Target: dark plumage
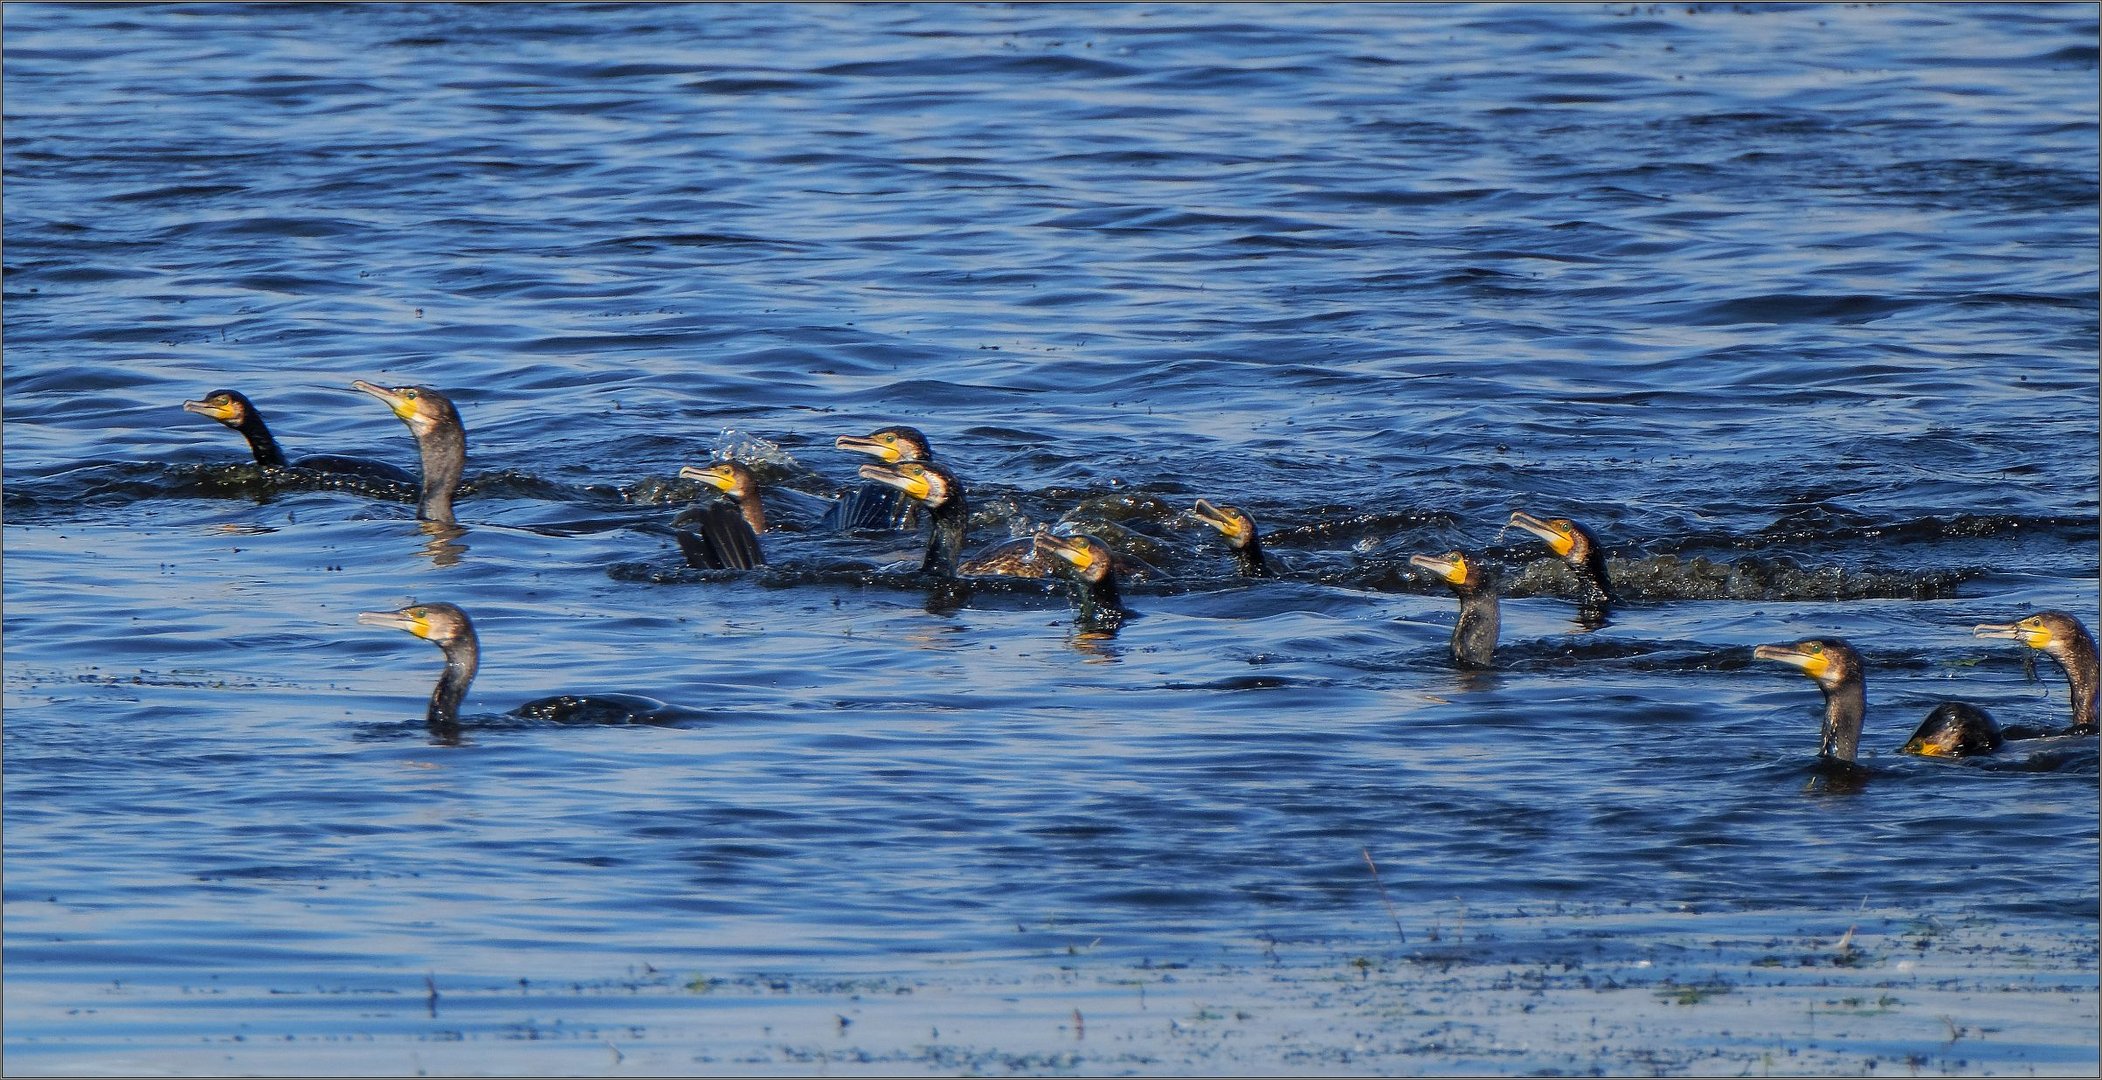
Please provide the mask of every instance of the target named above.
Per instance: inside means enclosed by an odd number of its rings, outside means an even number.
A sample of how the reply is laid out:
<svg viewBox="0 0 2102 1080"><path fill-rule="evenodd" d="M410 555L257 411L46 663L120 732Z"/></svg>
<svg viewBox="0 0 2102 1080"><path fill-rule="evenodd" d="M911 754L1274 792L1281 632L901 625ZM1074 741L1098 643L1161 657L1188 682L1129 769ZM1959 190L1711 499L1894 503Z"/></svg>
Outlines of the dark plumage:
<svg viewBox="0 0 2102 1080"><path fill-rule="evenodd" d="M765 562L758 534L766 529L766 518L756 482L749 470L740 463L725 461L705 468L689 466L680 469L680 478L699 480L719 491L728 498L688 508L674 519L675 537L689 565L701 569L754 569Z"/></svg>

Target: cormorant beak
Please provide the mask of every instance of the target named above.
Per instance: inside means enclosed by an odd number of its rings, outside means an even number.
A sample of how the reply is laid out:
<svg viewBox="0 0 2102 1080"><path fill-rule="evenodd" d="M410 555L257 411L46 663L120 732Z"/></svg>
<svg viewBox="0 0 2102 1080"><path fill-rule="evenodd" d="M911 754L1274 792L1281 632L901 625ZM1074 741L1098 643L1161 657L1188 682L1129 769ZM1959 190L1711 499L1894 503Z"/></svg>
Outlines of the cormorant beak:
<svg viewBox="0 0 2102 1080"><path fill-rule="evenodd" d="M352 387L375 397L386 403L397 417L405 421L410 421L417 416L418 411L415 398L409 394L380 386L361 380L353 380Z"/></svg>
<svg viewBox="0 0 2102 1080"><path fill-rule="evenodd" d="M395 611L367 612L360 613L357 618L358 624L383 627L406 631L420 638L428 639L430 626L427 618L412 614L416 609L412 607Z"/></svg>
<svg viewBox="0 0 2102 1080"><path fill-rule="evenodd" d="M913 498L925 501L931 492L931 486L924 473L916 470L911 474L905 473L888 464L866 464L859 467L858 473L862 478L879 482L896 488Z"/></svg>
<svg viewBox="0 0 2102 1080"><path fill-rule="evenodd" d="M1960 740L1960 732L1953 728L1945 728L1930 734L1915 735L1900 748L1899 753L1921 756L1951 758L1961 756L1958 752Z"/></svg>
<svg viewBox="0 0 2102 1080"><path fill-rule="evenodd" d="M724 465L716 465L705 468L690 466L683 467L678 474L680 478L694 480L707 484L724 493L730 493L737 485L737 480Z"/></svg>
<svg viewBox="0 0 2102 1080"><path fill-rule="evenodd" d="M2044 649L2053 639L2049 628L2040 624L2025 624L2026 621L2012 624L1982 624L1974 627L1973 633L1977 637L2014 639L2032 648Z"/></svg>
<svg viewBox="0 0 2102 1080"><path fill-rule="evenodd" d="M219 405L208 401L185 400L182 407L185 411L207 417L223 423L232 423L237 420L239 409L230 399Z"/></svg>
<svg viewBox="0 0 2102 1080"><path fill-rule="evenodd" d="M1040 553L1048 553L1061 559L1073 566L1084 577L1097 562L1093 546L1079 539L1062 537L1046 532L1038 532L1035 537L1035 548Z"/></svg>
<svg viewBox="0 0 2102 1080"><path fill-rule="evenodd" d="M1546 542L1557 555L1566 556L1572 550L1575 541L1571 532L1522 511L1513 511L1507 527L1518 527L1537 536Z"/></svg>
<svg viewBox="0 0 2102 1080"><path fill-rule="evenodd" d="M849 435L836 437L835 448L872 455L888 463L894 463L900 460L903 455L895 446L870 437Z"/></svg>
<svg viewBox="0 0 2102 1080"><path fill-rule="evenodd" d="M1417 554L1410 557L1411 565L1431 572L1450 584L1457 585L1464 582L1468 574L1468 567L1464 556L1458 552L1452 552L1442 557Z"/></svg>
<svg viewBox="0 0 2102 1080"><path fill-rule="evenodd" d="M1200 498L1196 501L1192 515L1205 524L1217 530L1233 544L1245 543L1248 533L1244 526L1245 519Z"/></svg>
<svg viewBox="0 0 2102 1080"><path fill-rule="evenodd" d="M1791 644L1765 644L1754 647L1753 654L1755 659L1779 661L1801 669L1807 676L1821 683L1830 667L1830 657L1822 652L1809 652Z"/></svg>

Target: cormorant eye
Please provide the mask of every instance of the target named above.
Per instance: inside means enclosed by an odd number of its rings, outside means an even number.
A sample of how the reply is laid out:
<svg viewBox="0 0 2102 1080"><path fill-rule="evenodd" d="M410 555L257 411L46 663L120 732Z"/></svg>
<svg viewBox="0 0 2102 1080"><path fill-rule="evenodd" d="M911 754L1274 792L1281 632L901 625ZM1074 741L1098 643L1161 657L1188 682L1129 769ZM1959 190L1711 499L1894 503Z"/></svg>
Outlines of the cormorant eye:
<svg viewBox="0 0 2102 1080"><path fill-rule="evenodd" d="M428 613L426 609L422 608L416 608L411 613L411 617L421 619L426 618Z"/></svg>
<svg viewBox="0 0 2102 1080"><path fill-rule="evenodd" d="M411 389L404 391L403 396L409 400L415 400L419 397L417 391L413 389Z"/></svg>
<svg viewBox="0 0 2102 1080"><path fill-rule="evenodd" d="M1822 655L1824 651L1821 645L1813 643L1806 646L1804 651L1812 655Z"/></svg>

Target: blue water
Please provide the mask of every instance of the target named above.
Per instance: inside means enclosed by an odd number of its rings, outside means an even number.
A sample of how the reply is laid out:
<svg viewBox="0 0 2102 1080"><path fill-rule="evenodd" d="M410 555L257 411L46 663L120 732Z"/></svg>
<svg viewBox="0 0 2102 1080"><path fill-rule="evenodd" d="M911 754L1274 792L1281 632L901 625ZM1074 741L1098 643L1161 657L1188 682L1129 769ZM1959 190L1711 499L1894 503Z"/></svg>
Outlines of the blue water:
<svg viewBox="0 0 2102 1080"><path fill-rule="evenodd" d="M236 1022L268 987L610 978L637 965L721 973L923 972L947 962L1021 966L1077 942L1136 959L1288 939L1375 950L1395 941L1364 854L1406 925L1572 910L1885 911L2011 921L2092 952L2099 893L2095 740L1952 764L1892 753L1934 701L1961 696L2012 724L2063 724L2063 680L1969 628L2052 607L2097 619L2097 16L2093 6L1771 7L8 6L5 75L5 917L9 1050L51 1067L83 1048L177 1041ZM919 541L826 534L816 516L861 464L833 438L914 423L971 487L973 547L1080 514L1156 566L1113 634L1078 627L1058 587L980 588L956 605L897 571ZM408 431L350 380L443 388L469 431L460 537L427 534L403 494L256 470L237 436L179 406L223 385L253 397L288 450L415 460ZM685 570L667 524L700 491L676 472L719 455L757 462L770 482L769 568L748 575ZM1817 688L1750 647L1819 634L1849 638L1870 663L1867 785L1816 784ZM423 728L437 650L355 618L417 599L470 610L484 650L458 746ZM1407 557L1459 547L1501 570L1505 597L1497 673L1456 674L1445 654L1455 603ZM1629 603L1597 630L1575 622L1570 573L1507 518L1518 508L1591 526ZM646 695L685 711L673 726L569 728L501 720L529 697L591 691ZM1198 497L1248 508L1285 574L1251 583L1184 513ZM145 995L124 1021L64 1011L111 982ZM205 978L243 991L212 1007L182 993Z"/></svg>

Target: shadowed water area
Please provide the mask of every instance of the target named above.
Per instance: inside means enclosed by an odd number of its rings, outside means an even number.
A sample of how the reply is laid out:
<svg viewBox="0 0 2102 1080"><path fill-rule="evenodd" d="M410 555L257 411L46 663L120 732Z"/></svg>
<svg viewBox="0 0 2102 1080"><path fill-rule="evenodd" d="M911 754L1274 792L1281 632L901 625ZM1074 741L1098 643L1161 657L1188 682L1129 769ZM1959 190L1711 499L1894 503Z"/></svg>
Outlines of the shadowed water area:
<svg viewBox="0 0 2102 1080"><path fill-rule="evenodd" d="M964 1072L2093 1071L2098 908L2096 739L2022 740L1992 758L1939 762L1894 753L1929 708L1955 697L2034 729L2069 722L2059 668L1971 628L2055 608L2097 620L2097 19L2094 7L6 6L5 11L5 1027L11 1071ZM919 533L834 532L823 516L867 461L833 439L913 424L969 488L968 552L1043 528L1094 533L1147 571L1124 582L1121 625L1078 620L1063 579L929 587ZM312 453L418 465L409 430L351 380L442 389L467 429L456 531L418 523L415 486L299 466ZM1819 689L1753 645L1841 636L1867 661L1866 781L1817 772ZM694 570L672 519L714 492L679 469L732 458L762 480L764 568ZM473 615L482 653L455 732L424 724L440 651L358 613L450 601ZM1454 597L1409 557L1460 549L1494 574L1504 598L1494 671L1454 670ZM1579 578L1510 516L1517 510L1589 526L1622 602L1603 623L1578 617ZM182 406L220 387L248 395L293 463L259 467L238 434ZM1200 497L1253 515L1276 576L1251 580L1192 509ZM508 715L529 698L634 694L657 711L590 726Z"/></svg>

